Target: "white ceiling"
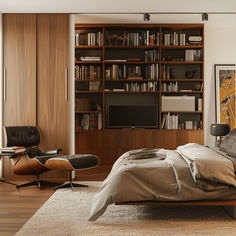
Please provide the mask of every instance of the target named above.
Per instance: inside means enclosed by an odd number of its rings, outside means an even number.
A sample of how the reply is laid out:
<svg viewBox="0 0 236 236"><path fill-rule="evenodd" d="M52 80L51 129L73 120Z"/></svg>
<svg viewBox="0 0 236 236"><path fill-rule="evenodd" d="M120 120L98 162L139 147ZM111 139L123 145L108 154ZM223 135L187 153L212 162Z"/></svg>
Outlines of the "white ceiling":
<svg viewBox="0 0 236 236"><path fill-rule="evenodd" d="M148 13L155 12L236 12L236 0L0 0L0 12L3 13L89 13L112 13L131 12L135 13L150 12Z"/></svg>

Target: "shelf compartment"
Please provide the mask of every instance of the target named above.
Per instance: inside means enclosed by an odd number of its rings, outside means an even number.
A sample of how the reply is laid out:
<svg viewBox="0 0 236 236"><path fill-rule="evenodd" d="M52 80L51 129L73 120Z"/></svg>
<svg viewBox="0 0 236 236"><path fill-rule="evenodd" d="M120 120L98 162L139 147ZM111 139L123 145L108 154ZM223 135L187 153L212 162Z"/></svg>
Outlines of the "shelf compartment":
<svg viewBox="0 0 236 236"><path fill-rule="evenodd" d="M95 133L100 132L104 129L102 129L98 130L100 129L94 129L92 130L75 130L75 133L88 133L97 132Z"/></svg>
<svg viewBox="0 0 236 236"><path fill-rule="evenodd" d="M159 63L164 64L168 64L166 65L171 64L203 64L203 61L162 61Z"/></svg>
<svg viewBox="0 0 236 236"><path fill-rule="evenodd" d="M96 82L94 81L100 81L100 82L104 80L102 79L74 79L75 82L94 82L92 81Z"/></svg>
<svg viewBox="0 0 236 236"><path fill-rule="evenodd" d="M140 82L157 82L160 80L158 79L105 79L105 82L133 82L131 81Z"/></svg>
<svg viewBox="0 0 236 236"><path fill-rule="evenodd" d="M146 94L150 93L155 94L160 93L160 91L105 91L106 94L117 93L133 94L137 93L142 94Z"/></svg>
<svg viewBox="0 0 236 236"><path fill-rule="evenodd" d="M105 45L104 48L107 49L141 49L139 50L148 49L157 49L161 46L157 45L152 45L146 46L148 45L133 46L129 46L113 45Z"/></svg>
<svg viewBox="0 0 236 236"><path fill-rule="evenodd" d="M114 61L116 60L112 61L112 60L110 61L104 61L105 64L138 64L136 65L141 64L158 64L161 62L159 61L138 61L140 60L134 61Z"/></svg>
<svg viewBox="0 0 236 236"><path fill-rule="evenodd" d="M162 95L163 93L166 94L201 94L204 92L202 91L161 91Z"/></svg>
<svg viewBox="0 0 236 236"><path fill-rule="evenodd" d="M198 78L200 79L195 78L197 79L189 79L187 78L183 79L185 78L181 79L165 79L161 78L162 83L163 82L168 82L166 83L173 82L202 82L205 80Z"/></svg>
<svg viewBox="0 0 236 236"><path fill-rule="evenodd" d="M178 114L176 113L189 114L187 113L192 114L202 114L202 111L162 111L160 112L164 114L165 113L171 113Z"/></svg>
<svg viewBox="0 0 236 236"><path fill-rule="evenodd" d="M104 62L102 61L81 61L75 60L75 64L101 64Z"/></svg>
<svg viewBox="0 0 236 236"><path fill-rule="evenodd" d="M87 114L85 113L90 114L95 114L102 113L102 111L88 111L84 110L86 111L75 111L75 114Z"/></svg>
<svg viewBox="0 0 236 236"><path fill-rule="evenodd" d="M161 126L163 130L197 130L202 129L202 111L201 113L197 112L187 112L183 111L181 112L162 112L161 115Z"/></svg>
<svg viewBox="0 0 236 236"><path fill-rule="evenodd" d="M75 49L103 49L103 46L94 46L83 45L79 46L75 46Z"/></svg>
<svg viewBox="0 0 236 236"><path fill-rule="evenodd" d="M164 49L171 49L169 50L174 49L202 49L203 47L203 45L190 45L180 46L166 45L162 45L161 44L160 49L166 50Z"/></svg>
<svg viewBox="0 0 236 236"><path fill-rule="evenodd" d="M92 93L97 94L101 94L104 92L100 91L75 91L76 94L85 93L89 93L94 94Z"/></svg>

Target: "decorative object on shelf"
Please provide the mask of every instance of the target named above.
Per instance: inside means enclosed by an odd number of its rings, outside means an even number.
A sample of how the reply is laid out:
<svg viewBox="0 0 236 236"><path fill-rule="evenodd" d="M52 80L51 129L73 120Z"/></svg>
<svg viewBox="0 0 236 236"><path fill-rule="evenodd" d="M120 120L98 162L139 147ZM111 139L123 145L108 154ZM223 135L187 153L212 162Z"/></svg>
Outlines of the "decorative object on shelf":
<svg viewBox="0 0 236 236"><path fill-rule="evenodd" d="M194 87L196 91L200 91L202 86L202 84L200 83L196 83L195 82Z"/></svg>
<svg viewBox="0 0 236 236"><path fill-rule="evenodd" d="M193 78L196 72L195 70L192 70L192 68L188 68L186 72L185 73L185 78L191 79L192 78Z"/></svg>
<svg viewBox="0 0 236 236"><path fill-rule="evenodd" d="M215 89L216 97L215 95L216 101L216 119L217 123L221 123L230 124L231 129L234 129L236 126L236 120L235 116L236 108L235 110L236 94L235 85L236 65L234 64L215 64Z"/></svg>

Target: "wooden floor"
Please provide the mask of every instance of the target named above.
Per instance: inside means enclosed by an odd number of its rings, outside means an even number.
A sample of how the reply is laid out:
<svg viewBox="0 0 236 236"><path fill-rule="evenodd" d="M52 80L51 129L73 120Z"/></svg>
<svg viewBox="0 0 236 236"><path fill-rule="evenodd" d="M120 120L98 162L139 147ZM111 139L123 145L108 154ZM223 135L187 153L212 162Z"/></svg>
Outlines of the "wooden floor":
<svg viewBox="0 0 236 236"><path fill-rule="evenodd" d="M7 184L0 182L0 236L14 235L26 222L47 200L55 191L51 188L47 188L39 189L35 187L31 187L21 188L20 193L16 190L15 186ZM110 167L101 167L85 171L81 171L78 176L76 173L76 180L87 180L91 181L102 180L107 176L110 170ZM23 183L16 180L11 180L17 184Z"/></svg>

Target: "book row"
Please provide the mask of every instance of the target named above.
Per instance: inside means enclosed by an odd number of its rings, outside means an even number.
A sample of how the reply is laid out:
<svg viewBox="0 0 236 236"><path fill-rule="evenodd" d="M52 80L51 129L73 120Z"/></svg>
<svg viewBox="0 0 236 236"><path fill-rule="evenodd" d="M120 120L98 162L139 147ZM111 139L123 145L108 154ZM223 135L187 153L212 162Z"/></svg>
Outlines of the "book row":
<svg viewBox="0 0 236 236"><path fill-rule="evenodd" d="M124 83L124 84L121 88L119 85L119 88L110 88L109 84L108 87L106 84L105 92L113 91L114 92L141 92L154 91L158 91L158 83L156 82L146 82L142 83L136 82L132 82L128 83Z"/></svg>
<svg viewBox="0 0 236 236"><path fill-rule="evenodd" d="M119 65L113 64L115 65L108 66L105 71L105 78L108 79L158 79L159 77L159 65L157 64L149 64L142 67L141 66L127 65Z"/></svg>
<svg viewBox="0 0 236 236"><path fill-rule="evenodd" d="M145 61L158 61L159 59L159 51L154 49L155 50L145 50Z"/></svg>
<svg viewBox="0 0 236 236"><path fill-rule="evenodd" d="M133 46L145 46L160 45L160 32L155 33L149 31L151 30L146 30L141 32L129 32L125 31L121 33L113 32L106 32L106 45ZM189 36L187 37L185 33L169 32L171 33L163 33L163 45L168 46L174 46L197 45L202 45L202 36ZM92 46L103 46L103 32L94 32L84 33L75 32L75 46L85 46L83 45Z"/></svg>
<svg viewBox="0 0 236 236"><path fill-rule="evenodd" d="M185 50L185 61L201 61L202 59L202 50Z"/></svg>
<svg viewBox="0 0 236 236"><path fill-rule="evenodd" d="M80 65L76 65L75 68L75 78L78 79L83 80L90 79L92 80L101 79L101 70L102 72L101 66L87 65L89 66L84 65L78 66Z"/></svg>
<svg viewBox="0 0 236 236"><path fill-rule="evenodd" d="M200 36L186 36L186 34L184 33L171 32L169 33L164 33L163 36L163 44L167 46L171 45L176 46L194 45L202 45L202 37Z"/></svg>
<svg viewBox="0 0 236 236"><path fill-rule="evenodd" d="M141 91L139 92L152 91L158 91L158 83L156 82L139 83L137 82L132 82L130 83L125 83L125 91L131 91L136 92Z"/></svg>
<svg viewBox="0 0 236 236"><path fill-rule="evenodd" d="M122 33L112 32L106 32L106 44L110 45L131 46L142 46L147 45L145 46L156 45L160 45L160 34L151 32L148 30L144 30L146 31L138 32L128 32L126 31Z"/></svg>
<svg viewBox="0 0 236 236"><path fill-rule="evenodd" d="M202 127L202 122L197 120L190 120L180 121L179 116L178 114L172 114L168 113L164 115L162 119L162 128L165 129L192 129L196 130L197 129L201 129Z"/></svg>
<svg viewBox="0 0 236 236"><path fill-rule="evenodd" d="M101 113L95 114L97 113L92 113L88 114L80 114L76 115L76 121L75 119L76 125L75 123L75 128L77 131L80 130L101 130L102 128L102 115Z"/></svg>
<svg viewBox="0 0 236 236"><path fill-rule="evenodd" d="M102 32L88 33L80 33L76 32L75 35L75 46L102 46L103 44L103 34Z"/></svg>
<svg viewBox="0 0 236 236"><path fill-rule="evenodd" d="M186 44L186 34L184 33L170 32L172 33L164 33L163 36L163 44L167 46L171 45L176 46L185 46Z"/></svg>

